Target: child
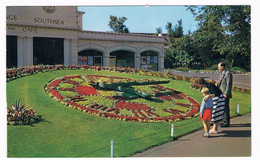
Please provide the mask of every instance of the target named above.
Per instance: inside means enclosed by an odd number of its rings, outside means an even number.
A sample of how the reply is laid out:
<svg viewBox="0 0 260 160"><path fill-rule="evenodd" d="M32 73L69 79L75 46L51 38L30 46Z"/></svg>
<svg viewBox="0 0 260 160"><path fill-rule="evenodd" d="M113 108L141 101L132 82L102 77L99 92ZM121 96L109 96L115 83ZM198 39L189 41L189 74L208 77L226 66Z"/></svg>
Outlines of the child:
<svg viewBox="0 0 260 160"><path fill-rule="evenodd" d="M212 114L213 102L212 98L206 95L210 94L209 93L209 89L205 87L203 87L201 91L201 93L202 93L204 97L202 101L200 111L199 118L202 119L204 127L205 133L203 135L204 137L208 137L208 138L210 137L209 133L210 125L210 121L212 117L211 114ZM205 98L209 98L208 99L205 103Z"/></svg>

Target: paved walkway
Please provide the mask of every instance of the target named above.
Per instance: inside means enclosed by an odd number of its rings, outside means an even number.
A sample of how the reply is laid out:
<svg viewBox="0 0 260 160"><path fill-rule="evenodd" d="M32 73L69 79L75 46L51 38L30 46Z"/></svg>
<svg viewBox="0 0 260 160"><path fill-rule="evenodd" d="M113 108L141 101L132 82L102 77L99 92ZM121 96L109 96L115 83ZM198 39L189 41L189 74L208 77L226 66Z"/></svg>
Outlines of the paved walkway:
<svg viewBox="0 0 260 160"><path fill-rule="evenodd" d="M172 142L167 143L163 145L155 147L141 153L135 155L132 157L238 157L236 156L243 157L247 157L251 156L251 114L241 116L231 119L231 126L227 128L219 128L220 134L212 134L211 138L206 138L202 137L204 130L201 130L196 132L180 138Z"/></svg>
<svg viewBox="0 0 260 160"><path fill-rule="evenodd" d="M191 77L202 77L206 79L206 80L210 80L213 79L217 82L219 82L220 73L204 73L188 72L180 72L174 71L170 73L176 74L183 75ZM237 86L244 87L251 89L251 75L243 74L232 74L233 76L233 85Z"/></svg>

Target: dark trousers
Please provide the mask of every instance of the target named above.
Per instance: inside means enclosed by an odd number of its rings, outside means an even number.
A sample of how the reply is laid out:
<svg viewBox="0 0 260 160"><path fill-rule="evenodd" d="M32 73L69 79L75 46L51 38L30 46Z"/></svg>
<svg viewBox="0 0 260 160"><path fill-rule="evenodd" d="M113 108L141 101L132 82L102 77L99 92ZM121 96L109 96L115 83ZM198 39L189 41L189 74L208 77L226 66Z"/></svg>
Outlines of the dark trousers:
<svg viewBox="0 0 260 160"><path fill-rule="evenodd" d="M225 107L224 112L225 110L224 115L223 123L229 125L230 125L230 109L229 104L230 98L225 98Z"/></svg>

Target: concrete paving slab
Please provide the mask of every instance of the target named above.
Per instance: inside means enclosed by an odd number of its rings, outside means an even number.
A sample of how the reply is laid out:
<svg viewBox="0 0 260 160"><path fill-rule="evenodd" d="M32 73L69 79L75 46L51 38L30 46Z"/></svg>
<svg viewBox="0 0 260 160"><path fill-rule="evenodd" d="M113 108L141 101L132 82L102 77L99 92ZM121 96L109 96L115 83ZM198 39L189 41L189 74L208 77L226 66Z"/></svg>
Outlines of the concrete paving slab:
<svg viewBox="0 0 260 160"><path fill-rule="evenodd" d="M154 147L143 152L135 155L132 157L250 157L251 155L251 114L248 114L231 119L231 123L230 127L224 128L219 128L220 134L211 134L211 138L206 138L202 136L204 132L203 129L194 133L184 136L172 142L170 142L160 146Z"/></svg>

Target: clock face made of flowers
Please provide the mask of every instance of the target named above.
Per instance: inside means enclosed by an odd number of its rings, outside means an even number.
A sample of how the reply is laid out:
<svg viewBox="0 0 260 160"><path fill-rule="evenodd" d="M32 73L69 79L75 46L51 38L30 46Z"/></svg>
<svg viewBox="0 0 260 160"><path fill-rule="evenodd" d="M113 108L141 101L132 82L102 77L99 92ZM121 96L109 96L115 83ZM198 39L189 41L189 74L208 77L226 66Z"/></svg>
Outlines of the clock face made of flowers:
<svg viewBox="0 0 260 160"><path fill-rule="evenodd" d="M135 80L128 78L103 76L99 75L87 75L83 76L79 75L75 75L58 78L50 82L45 86L45 90L50 96L66 105L83 111L92 114L104 117L128 121L149 122L178 121L190 118L197 114L200 106L195 100L180 92L173 89L164 87L158 84L170 82L164 79L148 80Z"/></svg>

